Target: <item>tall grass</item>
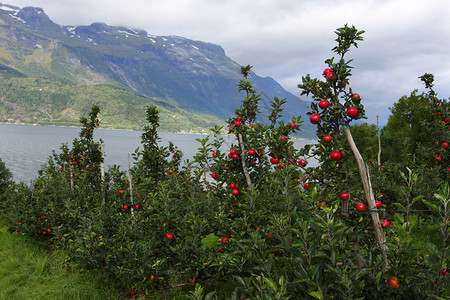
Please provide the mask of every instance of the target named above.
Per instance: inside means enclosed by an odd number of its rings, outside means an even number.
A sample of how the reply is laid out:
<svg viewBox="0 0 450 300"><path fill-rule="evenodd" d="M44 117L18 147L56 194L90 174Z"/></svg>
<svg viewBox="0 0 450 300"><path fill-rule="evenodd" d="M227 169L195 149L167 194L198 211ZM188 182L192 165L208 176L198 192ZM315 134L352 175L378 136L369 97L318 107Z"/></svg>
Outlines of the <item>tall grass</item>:
<svg viewBox="0 0 450 300"><path fill-rule="evenodd" d="M24 236L12 234L8 233L5 227L0 227L0 300L21 299L119 299L123 299L124 293L117 290L109 280L104 275L99 272L91 271L88 272L72 271L61 265L59 261L49 254L36 242Z"/></svg>

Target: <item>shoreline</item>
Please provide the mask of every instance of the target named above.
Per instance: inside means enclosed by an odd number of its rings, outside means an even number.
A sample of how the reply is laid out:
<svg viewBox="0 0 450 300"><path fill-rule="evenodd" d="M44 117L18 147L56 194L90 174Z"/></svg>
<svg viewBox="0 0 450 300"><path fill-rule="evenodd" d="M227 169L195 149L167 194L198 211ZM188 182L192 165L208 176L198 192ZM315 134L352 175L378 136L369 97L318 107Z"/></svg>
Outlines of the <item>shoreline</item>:
<svg viewBox="0 0 450 300"><path fill-rule="evenodd" d="M48 127L71 128L77 128L81 129L81 127L79 126L61 125L41 124L35 123L13 122L15 123L9 122L4 122L0 121L0 124L10 125L33 126ZM203 136L212 135L212 133L190 132L181 131L179 132L174 132L161 130L158 132L163 133L177 134L188 135L201 135ZM126 129L118 128L107 128L99 127L96 129L103 130L115 130L120 131L139 132L143 132L143 130ZM292 139L299 140L311 140L311 138L300 137L292 136ZM224 136L233 136L233 135L225 133L221 135Z"/></svg>

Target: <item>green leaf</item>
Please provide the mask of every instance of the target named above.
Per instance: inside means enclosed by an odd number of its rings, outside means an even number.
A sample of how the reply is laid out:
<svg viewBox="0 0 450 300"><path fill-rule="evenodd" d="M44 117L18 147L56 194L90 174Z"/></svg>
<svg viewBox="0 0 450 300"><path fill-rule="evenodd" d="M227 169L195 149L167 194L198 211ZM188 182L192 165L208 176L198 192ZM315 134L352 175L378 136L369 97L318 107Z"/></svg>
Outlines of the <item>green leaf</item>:
<svg viewBox="0 0 450 300"><path fill-rule="evenodd" d="M276 292L278 289L277 285L276 284L272 279L265 277L262 279L269 285L272 290Z"/></svg>
<svg viewBox="0 0 450 300"><path fill-rule="evenodd" d="M320 288L320 286L317 291L315 291L309 292L309 296L310 295L317 299L322 300L323 300L323 294Z"/></svg>

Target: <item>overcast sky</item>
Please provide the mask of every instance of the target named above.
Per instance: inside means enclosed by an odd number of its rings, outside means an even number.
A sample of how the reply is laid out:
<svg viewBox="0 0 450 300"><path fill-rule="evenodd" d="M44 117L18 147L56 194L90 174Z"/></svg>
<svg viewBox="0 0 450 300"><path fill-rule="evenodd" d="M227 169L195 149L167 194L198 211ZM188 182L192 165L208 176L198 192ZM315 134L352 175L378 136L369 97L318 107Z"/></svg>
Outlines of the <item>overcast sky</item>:
<svg viewBox="0 0 450 300"><path fill-rule="evenodd" d="M275 79L287 90L298 96L301 91L296 87L301 81L301 77L309 73L314 77L320 77L325 66L324 61L332 55L331 49L335 46L335 29L346 24L353 25L360 30L365 30L364 41L359 43L359 48L350 50L347 58L355 59L351 65L355 67L350 83L353 90L361 95L369 123L376 123L376 116L380 115L380 120L384 125L390 112L388 108L403 95L408 95L415 89L423 91L423 86L418 77L426 73L433 73L435 77L435 90L441 98L450 98L450 0L444 0L234 0L43 0L0 0L4 3L21 7L28 6L42 7L48 16L55 22L62 25L88 25L94 22L103 22L109 25L121 25L145 30L154 35L175 35L217 44L223 47L228 56L241 65L250 64L258 75Z"/></svg>

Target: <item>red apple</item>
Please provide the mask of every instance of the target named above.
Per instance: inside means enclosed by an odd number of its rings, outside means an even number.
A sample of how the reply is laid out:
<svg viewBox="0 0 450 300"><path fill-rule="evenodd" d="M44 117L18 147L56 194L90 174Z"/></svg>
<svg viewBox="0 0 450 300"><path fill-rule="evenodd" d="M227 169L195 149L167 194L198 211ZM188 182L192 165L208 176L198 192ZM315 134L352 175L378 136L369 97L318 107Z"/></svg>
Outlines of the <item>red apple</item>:
<svg viewBox="0 0 450 300"><path fill-rule="evenodd" d="M379 208L383 207L382 206L382 202L380 201L376 201L375 204L376 202L376 207Z"/></svg>
<svg viewBox="0 0 450 300"><path fill-rule="evenodd" d="M358 100L360 99L360 95L356 93L355 92L352 96L353 99Z"/></svg>
<svg viewBox="0 0 450 300"><path fill-rule="evenodd" d="M440 157L436 157L437 162L438 161L441 161L443 159Z"/></svg>
<svg viewBox="0 0 450 300"><path fill-rule="evenodd" d="M448 147L448 143L447 142L443 142L442 145L442 146L447 147Z"/></svg>
<svg viewBox="0 0 450 300"><path fill-rule="evenodd" d="M167 233L166 236L167 239L172 239L173 237L173 235L169 233Z"/></svg>
<svg viewBox="0 0 450 300"><path fill-rule="evenodd" d="M365 205L361 203L359 203L356 205L356 209L359 211L364 211L365 209Z"/></svg>
<svg viewBox="0 0 450 300"><path fill-rule="evenodd" d="M330 81L334 79L334 74L332 72L328 72L330 73L326 74L326 77L327 81Z"/></svg>
<svg viewBox="0 0 450 300"><path fill-rule="evenodd" d="M323 141L327 142L331 142L332 141L332 137L330 135L326 135L323 137Z"/></svg>
<svg viewBox="0 0 450 300"><path fill-rule="evenodd" d="M238 154L234 154L233 153L232 158L235 159L239 158L239 155Z"/></svg>
<svg viewBox="0 0 450 300"><path fill-rule="evenodd" d="M345 193L341 193L340 197L342 200L346 200L349 199L350 195L348 193L344 192Z"/></svg>
<svg viewBox="0 0 450 300"><path fill-rule="evenodd" d="M330 156L332 160L339 160L341 158L341 154L338 152L332 152Z"/></svg>
<svg viewBox="0 0 450 300"><path fill-rule="evenodd" d="M390 224L391 223L387 220L382 220L381 223L382 221L381 225L383 228L387 228Z"/></svg>
<svg viewBox="0 0 450 300"><path fill-rule="evenodd" d="M248 154L252 156L256 154L255 150L251 149L248 151Z"/></svg>
<svg viewBox="0 0 450 300"><path fill-rule="evenodd" d="M235 123L234 123L236 127L241 126L241 122L239 121L235 121Z"/></svg>
<svg viewBox="0 0 450 300"><path fill-rule="evenodd" d="M232 155L235 154L236 154L236 149L231 149L230 152Z"/></svg>
<svg viewBox="0 0 450 300"><path fill-rule="evenodd" d="M274 164L278 164L279 163L279 159L274 157L271 157L270 160L271 163Z"/></svg>
<svg viewBox="0 0 450 300"><path fill-rule="evenodd" d="M232 182L229 186L229 188L234 189L235 188L235 184L233 183Z"/></svg>
<svg viewBox="0 0 450 300"><path fill-rule="evenodd" d="M300 159L298 162L300 166L304 167L305 165L306 167L307 161L304 159Z"/></svg>
<svg viewBox="0 0 450 300"><path fill-rule="evenodd" d="M353 118L357 116L358 112L358 110L356 108L352 107L351 107L347 109L347 114L351 117Z"/></svg>
<svg viewBox="0 0 450 300"><path fill-rule="evenodd" d="M397 278L398 277L389 277L387 280L388 285L393 288L398 288L399 286L399 282Z"/></svg>
<svg viewBox="0 0 450 300"><path fill-rule="evenodd" d="M239 192L239 190L237 189L233 189L232 192L232 194L236 196Z"/></svg>
<svg viewBox="0 0 450 300"><path fill-rule="evenodd" d="M320 115L316 114L312 114L310 117L310 122L313 124L318 124L320 121Z"/></svg>
<svg viewBox="0 0 450 300"><path fill-rule="evenodd" d="M325 70L324 68L323 75L327 75L328 73L332 72L332 70L328 68L326 68Z"/></svg>
<svg viewBox="0 0 450 300"><path fill-rule="evenodd" d="M321 100L319 103L319 107L322 109L325 109L329 107L329 102L325 100Z"/></svg>

